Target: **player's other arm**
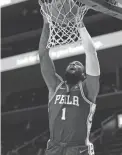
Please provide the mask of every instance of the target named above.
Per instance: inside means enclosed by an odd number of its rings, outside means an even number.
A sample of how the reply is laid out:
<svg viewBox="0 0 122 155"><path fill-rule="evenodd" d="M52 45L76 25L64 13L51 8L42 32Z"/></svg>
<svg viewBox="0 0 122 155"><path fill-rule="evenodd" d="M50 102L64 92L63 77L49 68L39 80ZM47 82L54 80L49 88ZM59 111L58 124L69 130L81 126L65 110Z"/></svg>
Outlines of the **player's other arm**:
<svg viewBox="0 0 122 155"><path fill-rule="evenodd" d="M46 48L48 39L49 37L49 26L48 22L44 22L43 28L40 40L39 47L39 53L40 63L42 75L47 86L49 91L49 98L51 97L55 90L57 86L61 81L61 78L56 74L55 67L49 55L49 49Z"/></svg>
<svg viewBox="0 0 122 155"><path fill-rule="evenodd" d="M84 25L83 27L80 31L81 37L82 35L82 40L83 46L85 50L86 60L86 78L85 82L87 91L88 92L88 96L87 96L90 101L95 102L96 100L96 98L99 92L99 84L100 68L99 63L96 50L91 37L88 32L86 28L85 27Z"/></svg>

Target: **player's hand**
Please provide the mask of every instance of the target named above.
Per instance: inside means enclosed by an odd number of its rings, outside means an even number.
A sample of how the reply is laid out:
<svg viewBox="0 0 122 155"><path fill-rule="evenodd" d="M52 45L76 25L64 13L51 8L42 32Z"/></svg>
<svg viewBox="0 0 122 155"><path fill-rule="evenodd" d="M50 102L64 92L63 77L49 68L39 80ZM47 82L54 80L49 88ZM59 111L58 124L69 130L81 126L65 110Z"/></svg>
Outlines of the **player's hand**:
<svg viewBox="0 0 122 155"><path fill-rule="evenodd" d="M48 23L48 19L47 19L49 12L47 8L49 7L45 6L48 4L42 2L42 0L40 0L38 1L40 6L41 6L41 10L40 10L43 17L44 23Z"/></svg>

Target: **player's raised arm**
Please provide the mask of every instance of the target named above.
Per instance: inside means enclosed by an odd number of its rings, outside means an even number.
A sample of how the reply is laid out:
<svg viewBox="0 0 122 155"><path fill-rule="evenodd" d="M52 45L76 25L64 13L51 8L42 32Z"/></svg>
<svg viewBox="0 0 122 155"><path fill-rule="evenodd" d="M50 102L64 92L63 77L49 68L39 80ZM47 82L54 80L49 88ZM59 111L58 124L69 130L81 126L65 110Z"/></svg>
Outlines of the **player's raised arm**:
<svg viewBox="0 0 122 155"><path fill-rule="evenodd" d="M92 39L87 30L84 25L82 29L80 29L80 33L82 37L82 43L85 50L86 60L86 74L87 78L86 79L86 84L88 92L88 96L89 100L92 100L90 101L95 102L99 91L99 84L100 68L99 63L97 55L96 49L93 43Z"/></svg>
<svg viewBox="0 0 122 155"><path fill-rule="evenodd" d="M44 23L42 32L39 45L39 53L40 63L42 75L48 88L50 94L50 91L52 94L55 90L57 86L61 81L61 80L56 73L54 64L53 63L49 55L49 50L50 49L46 48L48 39L49 37L49 23L45 20L47 19L44 19Z"/></svg>

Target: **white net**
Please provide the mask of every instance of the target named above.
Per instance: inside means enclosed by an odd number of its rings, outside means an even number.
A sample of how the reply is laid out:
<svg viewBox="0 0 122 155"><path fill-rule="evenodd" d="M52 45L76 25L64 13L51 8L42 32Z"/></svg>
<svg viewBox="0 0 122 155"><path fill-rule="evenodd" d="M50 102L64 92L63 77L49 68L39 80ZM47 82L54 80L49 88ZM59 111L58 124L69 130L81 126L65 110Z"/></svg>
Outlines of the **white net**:
<svg viewBox="0 0 122 155"><path fill-rule="evenodd" d="M72 42L81 41L82 41L82 39L78 31L82 26L82 21L84 16L88 10L88 7L84 4L80 3L76 1L70 0L62 0L63 3L62 4L59 10L57 0L52 0L52 2L51 2L48 0L39 0L39 3L41 7L41 12L43 16L46 16L50 26L50 34L47 45L47 48L53 47L59 45L67 44ZM63 10L66 5L68 5L68 11L64 13L62 10ZM54 8L56 11L56 15L53 14L53 12ZM55 5L55 8L54 7Z"/></svg>

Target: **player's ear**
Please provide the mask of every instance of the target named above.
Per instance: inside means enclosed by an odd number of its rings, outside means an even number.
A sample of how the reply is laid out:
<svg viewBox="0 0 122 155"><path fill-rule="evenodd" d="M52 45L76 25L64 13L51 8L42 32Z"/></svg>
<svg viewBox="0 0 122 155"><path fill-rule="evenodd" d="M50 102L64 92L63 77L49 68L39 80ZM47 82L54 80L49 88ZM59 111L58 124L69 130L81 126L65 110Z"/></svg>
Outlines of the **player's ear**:
<svg viewBox="0 0 122 155"><path fill-rule="evenodd" d="M85 80L86 78L86 73L84 71L82 74L83 79Z"/></svg>
<svg viewBox="0 0 122 155"><path fill-rule="evenodd" d="M85 77L85 73L82 73L82 76Z"/></svg>

